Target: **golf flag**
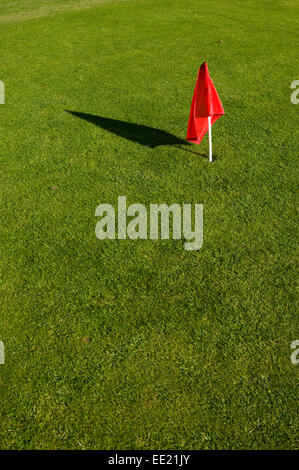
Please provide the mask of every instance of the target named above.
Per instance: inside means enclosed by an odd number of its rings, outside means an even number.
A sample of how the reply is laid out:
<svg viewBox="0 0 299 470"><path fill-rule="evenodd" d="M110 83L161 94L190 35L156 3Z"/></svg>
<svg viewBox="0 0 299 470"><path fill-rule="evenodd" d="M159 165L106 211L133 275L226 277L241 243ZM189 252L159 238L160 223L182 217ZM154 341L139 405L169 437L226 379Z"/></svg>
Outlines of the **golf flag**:
<svg viewBox="0 0 299 470"><path fill-rule="evenodd" d="M193 97L191 107L187 133L187 140L194 143L199 144L208 130L209 130L210 156L210 161L212 157L212 150L211 127L214 122L221 116L224 114L224 110L214 85L209 75L208 67L205 61L201 66L199 70Z"/></svg>

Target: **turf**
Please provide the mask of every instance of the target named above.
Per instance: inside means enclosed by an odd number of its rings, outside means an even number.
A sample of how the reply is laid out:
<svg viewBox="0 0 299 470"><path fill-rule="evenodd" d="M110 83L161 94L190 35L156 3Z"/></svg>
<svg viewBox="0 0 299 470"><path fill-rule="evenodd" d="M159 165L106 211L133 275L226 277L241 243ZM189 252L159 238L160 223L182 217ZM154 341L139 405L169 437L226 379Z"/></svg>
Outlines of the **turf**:
<svg viewBox="0 0 299 470"><path fill-rule="evenodd" d="M0 445L2 449L263 449L296 448L298 425L298 367L290 362L290 342L298 338L295 296L295 249L296 133L298 109L290 100L292 80L298 79L297 42L298 3L294 0L171 0L83 1L1 0L0 13L1 54L0 79L6 84L6 103L0 107L0 338L6 345L6 364L0 366ZM126 195L129 203L204 203L204 243L200 251L185 252L182 240L99 241L95 236L95 207L101 202L116 205L118 195ZM215 161L210 165L206 157L208 146L206 137L200 147L192 145L153 145L153 138L135 126L140 139L126 138L101 127L102 117L152 127L184 140L197 69L206 60L226 113L213 127ZM79 118L77 113L91 115L88 120Z"/></svg>

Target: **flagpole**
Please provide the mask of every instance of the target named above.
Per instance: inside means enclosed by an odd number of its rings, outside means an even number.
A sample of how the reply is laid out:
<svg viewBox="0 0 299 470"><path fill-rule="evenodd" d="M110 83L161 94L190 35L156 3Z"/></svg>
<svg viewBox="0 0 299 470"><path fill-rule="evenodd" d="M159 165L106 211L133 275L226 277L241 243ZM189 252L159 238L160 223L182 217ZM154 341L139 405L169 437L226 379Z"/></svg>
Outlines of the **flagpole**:
<svg viewBox="0 0 299 470"><path fill-rule="evenodd" d="M212 162L212 135L211 120L211 116L208 117L209 134L209 161Z"/></svg>

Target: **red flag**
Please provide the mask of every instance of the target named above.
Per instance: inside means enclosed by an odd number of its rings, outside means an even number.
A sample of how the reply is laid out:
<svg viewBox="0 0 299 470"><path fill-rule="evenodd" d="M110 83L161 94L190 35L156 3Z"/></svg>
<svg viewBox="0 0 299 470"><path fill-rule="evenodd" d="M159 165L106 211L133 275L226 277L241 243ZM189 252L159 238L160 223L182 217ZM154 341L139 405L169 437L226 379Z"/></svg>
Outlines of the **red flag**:
<svg viewBox="0 0 299 470"><path fill-rule="evenodd" d="M194 143L199 144L208 130L208 117L211 116L211 124L213 124L218 118L224 114L224 110L214 85L209 75L208 67L205 61L201 66L199 70L191 106L190 114L187 133L187 140Z"/></svg>

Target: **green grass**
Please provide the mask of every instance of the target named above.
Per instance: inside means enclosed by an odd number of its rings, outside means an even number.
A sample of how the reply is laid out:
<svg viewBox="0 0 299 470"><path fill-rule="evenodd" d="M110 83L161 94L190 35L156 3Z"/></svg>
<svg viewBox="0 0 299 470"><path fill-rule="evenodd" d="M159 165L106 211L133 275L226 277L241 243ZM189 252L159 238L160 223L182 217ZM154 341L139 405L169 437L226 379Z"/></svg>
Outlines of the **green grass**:
<svg viewBox="0 0 299 470"><path fill-rule="evenodd" d="M298 337L295 296L295 260L296 122L299 110L290 100L292 80L298 79L297 54L298 3L294 0L140 0L116 2L1 0L0 13L1 56L0 77L6 84L6 104L0 107L0 338L6 345L6 365L0 365L0 445L2 449L237 449L295 448L298 418L297 399L298 368L290 363L290 342ZM201 251L185 252L182 241L99 241L95 236L95 207L102 202L116 204L118 195L126 195L128 203L204 203L204 242ZM227 114L213 126L215 162L177 146L147 147L120 137L65 112L69 110L103 116L162 129L183 139L186 134L188 115L198 67L205 59ZM200 147L185 147L205 154L209 148L206 136Z"/></svg>

